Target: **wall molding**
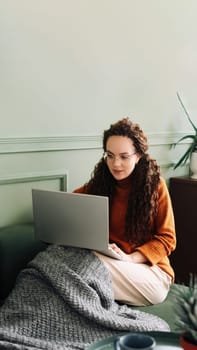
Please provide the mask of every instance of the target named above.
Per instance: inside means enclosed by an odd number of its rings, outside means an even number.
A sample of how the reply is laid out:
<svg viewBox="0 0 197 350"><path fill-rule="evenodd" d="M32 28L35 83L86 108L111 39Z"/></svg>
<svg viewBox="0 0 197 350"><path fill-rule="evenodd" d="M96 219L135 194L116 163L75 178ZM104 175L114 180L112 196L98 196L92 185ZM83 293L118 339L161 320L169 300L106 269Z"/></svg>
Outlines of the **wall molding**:
<svg viewBox="0 0 197 350"><path fill-rule="evenodd" d="M21 137L13 138L0 138L0 154L11 153L39 152L57 151L66 150L90 149L101 148L102 144L101 137L97 135L89 136L80 136L74 135L76 136L65 136L43 137L31 137L25 138Z"/></svg>
<svg viewBox="0 0 197 350"><path fill-rule="evenodd" d="M16 137L0 138L0 154L16 153L37 152L43 152L68 150L91 149L100 149L102 146L102 135L87 135L81 136L75 135L73 136L36 137ZM177 141L181 137L185 136L185 133L146 133L149 142L149 146L171 145Z"/></svg>
<svg viewBox="0 0 197 350"><path fill-rule="evenodd" d="M54 172L34 173L29 174L29 173L20 174L9 176L4 177L0 177L0 185L5 185L16 184L32 182L54 180L59 180L60 182L60 190L65 191L67 191L68 177L68 175L64 172L59 172Z"/></svg>

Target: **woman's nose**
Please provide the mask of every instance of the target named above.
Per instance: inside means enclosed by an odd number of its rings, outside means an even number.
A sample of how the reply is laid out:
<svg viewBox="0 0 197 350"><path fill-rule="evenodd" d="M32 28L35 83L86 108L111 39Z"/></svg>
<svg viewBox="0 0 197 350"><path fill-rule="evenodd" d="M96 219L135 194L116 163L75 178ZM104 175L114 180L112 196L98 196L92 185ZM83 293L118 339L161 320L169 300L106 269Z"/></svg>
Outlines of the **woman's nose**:
<svg viewBox="0 0 197 350"><path fill-rule="evenodd" d="M113 161L114 165L116 165L119 164L117 165L121 164L121 158L116 156L117 157L114 157Z"/></svg>

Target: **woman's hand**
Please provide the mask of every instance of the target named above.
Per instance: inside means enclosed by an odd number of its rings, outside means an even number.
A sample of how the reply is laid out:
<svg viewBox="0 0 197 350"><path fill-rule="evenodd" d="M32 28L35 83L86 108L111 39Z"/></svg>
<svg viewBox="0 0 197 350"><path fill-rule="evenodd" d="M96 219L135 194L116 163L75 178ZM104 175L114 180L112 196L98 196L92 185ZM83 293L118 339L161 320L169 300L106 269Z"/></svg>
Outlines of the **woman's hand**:
<svg viewBox="0 0 197 350"><path fill-rule="evenodd" d="M114 251L119 255L121 255L119 256L123 259L121 260L125 260L127 256L127 254L126 254L114 243L110 243L109 246Z"/></svg>
<svg viewBox="0 0 197 350"><path fill-rule="evenodd" d="M108 244L111 248L112 249L121 256L122 260L135 263L146 263L147 261L146 257L140 252L136 251L130 254L127 254L118 247L115 243Z"/></svg>

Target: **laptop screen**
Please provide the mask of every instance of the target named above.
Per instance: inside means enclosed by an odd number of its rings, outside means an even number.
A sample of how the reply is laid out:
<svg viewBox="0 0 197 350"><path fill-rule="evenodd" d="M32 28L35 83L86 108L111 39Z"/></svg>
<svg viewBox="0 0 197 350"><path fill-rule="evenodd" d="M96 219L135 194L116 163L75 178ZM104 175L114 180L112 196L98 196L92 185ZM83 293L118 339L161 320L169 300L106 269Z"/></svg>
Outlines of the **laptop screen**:
<svg viewBox="0 0 197 350"><path fill-rule="evenodd" d="M33 215L36 239L49 243L61 245L65 245L90 249L99 250L105 249L108 247L109 237L109 220L108 197L57 191L34 189L32 191L33 211Z"/></svg>

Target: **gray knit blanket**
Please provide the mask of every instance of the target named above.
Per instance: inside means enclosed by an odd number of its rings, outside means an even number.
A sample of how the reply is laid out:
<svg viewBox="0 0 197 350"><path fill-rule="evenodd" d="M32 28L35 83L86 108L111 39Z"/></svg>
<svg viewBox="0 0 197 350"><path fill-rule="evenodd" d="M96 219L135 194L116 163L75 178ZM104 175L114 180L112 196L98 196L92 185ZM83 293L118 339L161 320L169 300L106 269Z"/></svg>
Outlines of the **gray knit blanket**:
<svg viewBox="0 0 197 350"><path fill-rule="evenodd" d="M165 321L153 315L138 311L126 305L121 305L115 302L109 273L106 267L92 252L85 249L54 246L49 246L46 250L38 254L18 276L15 287L0 310L0 349L21 350L45 349L62 350L87 349L89 345L97 340L122 332L139 331L169 331L169 327Z"/></svg>

